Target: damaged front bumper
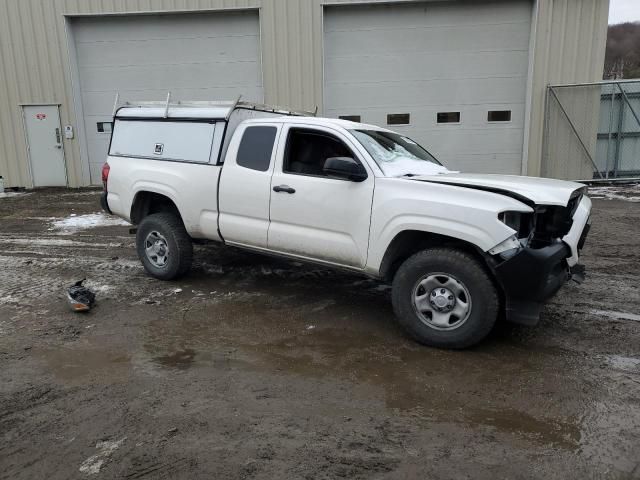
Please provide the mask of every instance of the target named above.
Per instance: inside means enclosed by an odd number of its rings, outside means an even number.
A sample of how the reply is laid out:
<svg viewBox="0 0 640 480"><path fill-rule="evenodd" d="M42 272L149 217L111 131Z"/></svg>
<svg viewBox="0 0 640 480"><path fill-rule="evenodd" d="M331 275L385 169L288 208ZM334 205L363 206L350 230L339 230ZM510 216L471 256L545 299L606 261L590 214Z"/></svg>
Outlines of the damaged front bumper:
<svg viewBox="0 0 640 480"><path fill-rule="evenodd" d="M494 264L492 268L504 294L505 311L506 319L512 322L532 326L538 323L541 311L545 301L552 297L572 275L566 260L571 256L571 250L568 245L563 242L539 249L524 248L509 258L501 262Z"/></svg>
<svg viewBox="0 0 640 480"><path fill-rule="evenodd" d="M502 289L506 319L512 322L532 326L538 323L544 303L555 294L570 278L581 284L585 277L585 268L578 263L580 251L583 247L590 228L591 201L588 197L583 196L573 215L570 231L563 238L548 246L542 248L520 247L507 250L510 246L507 241L490 251L489 265Z"/></svg>

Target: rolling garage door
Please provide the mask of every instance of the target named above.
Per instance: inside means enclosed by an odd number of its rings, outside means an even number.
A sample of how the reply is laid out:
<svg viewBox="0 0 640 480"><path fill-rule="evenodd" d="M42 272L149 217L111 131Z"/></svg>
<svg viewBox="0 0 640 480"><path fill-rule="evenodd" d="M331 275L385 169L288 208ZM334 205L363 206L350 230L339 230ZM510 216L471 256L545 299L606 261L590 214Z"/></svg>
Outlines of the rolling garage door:
<svg viewBox="0 0 640 480"><path fill-rule="evenodd" d="M526 0L489 2L430 2L402 5L329 7L325 11L324 25L325 77L324 100L325 114L334 117L344 116L391 128L414 138L450 168L467 171L518 174L521 170L532 2Z"/></svg>
<svg viewBox="0 0 640 480"><path fill-rule="evenodd" d="M263 98L258 12L243 12L101 17L73 19L72 28L75 45L92 183L100 183L100 169L106 158L115 96L118 91L122 100L164 100L169 89L175 100L233 100L240 94L247 100L262 102Z"/></svg>

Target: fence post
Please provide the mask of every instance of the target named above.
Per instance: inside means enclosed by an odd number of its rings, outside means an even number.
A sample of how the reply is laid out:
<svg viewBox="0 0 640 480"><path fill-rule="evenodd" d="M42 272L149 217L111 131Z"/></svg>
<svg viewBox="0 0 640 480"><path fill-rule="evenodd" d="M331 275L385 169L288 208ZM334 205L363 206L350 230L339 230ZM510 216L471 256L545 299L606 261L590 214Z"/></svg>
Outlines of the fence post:
<svg viewBox="0 0 640 480"><path fill-rule="evenodd" d="M613 123L614 114L615 98L614 91L615 90L611 89L611 100L609 116L608 135L607 140L607 144L605 164L605 176L608 180L610 171L609 167L610 159L611 144ZM601 93L601 102L602 100L602 91Z"/></svg>
<svg viewBox="0 0 640 480"><path fill-rule="evenodd" d="M622 96L620 95L618 120L616 140L616 148L614 160L613 171L613 178L617 178L622 144L622 140L624 124L624 113L625 107ZM612 95L619 96L615 94L614 95L612 91Z"/></svg>
<svg viewBox="0 0 640 480"><path fill-rule="evenodd" d="M553 87L549 85L546 91L545 102L545 130L543 136L542 154L542 158L539 175L542 176L544 172L543 171L547 164L549 158L549 154L548 150L549 146L549 135L550 127L549 125L551 120L550 109L550 97L549 92ZM529 171L527 171L527 175L531 175Z"/></svg>

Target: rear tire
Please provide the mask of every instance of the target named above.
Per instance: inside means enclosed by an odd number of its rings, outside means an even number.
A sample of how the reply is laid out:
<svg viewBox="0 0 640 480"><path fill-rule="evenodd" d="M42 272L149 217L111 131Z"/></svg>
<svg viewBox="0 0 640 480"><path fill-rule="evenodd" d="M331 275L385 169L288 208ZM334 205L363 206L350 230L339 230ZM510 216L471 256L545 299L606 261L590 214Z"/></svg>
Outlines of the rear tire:
<svg viewBox="0 0 640 480"><path fill-rule="evenodd" d="M497 319L499 308L499 299L494 283L480 262L472 255L462 251L448 248L434 248L417 253L403 263L394 277L392 295L394 311L399 323L414 339L425 345L443 348L462 349L478 344L489 334Z"/></svg>
<svg viewBox="0 0 640 480"><path fill-rule="evenodd" d="M171 213L157 213L145 217L138 226L136 237L136 247L138 255L147 273L156 278L163 280L171 280L184 275L190 270L193 256L193 247L192 242L180 218Z"/></svg>

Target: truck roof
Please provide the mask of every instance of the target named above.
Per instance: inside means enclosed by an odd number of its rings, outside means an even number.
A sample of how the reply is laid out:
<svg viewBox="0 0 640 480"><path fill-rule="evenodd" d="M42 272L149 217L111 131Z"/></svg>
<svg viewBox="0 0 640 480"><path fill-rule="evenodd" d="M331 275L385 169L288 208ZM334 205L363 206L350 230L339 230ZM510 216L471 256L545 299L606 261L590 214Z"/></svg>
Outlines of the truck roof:
<svg viewBox="0 0 640 480"><path fill-rule="evenodd" d="M281 116L280 117L270 118L256 118L244 121L247 123L263 123L264 121L286 123L290 123L323 126L338 126L346 129L357 130L371 130L388 131L387 129L374 125L333 118L323 117L303 117Z"/></svg>

